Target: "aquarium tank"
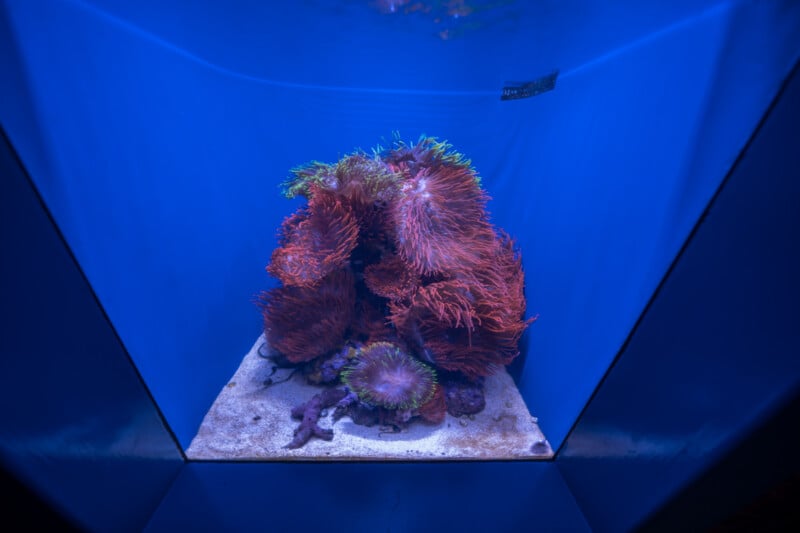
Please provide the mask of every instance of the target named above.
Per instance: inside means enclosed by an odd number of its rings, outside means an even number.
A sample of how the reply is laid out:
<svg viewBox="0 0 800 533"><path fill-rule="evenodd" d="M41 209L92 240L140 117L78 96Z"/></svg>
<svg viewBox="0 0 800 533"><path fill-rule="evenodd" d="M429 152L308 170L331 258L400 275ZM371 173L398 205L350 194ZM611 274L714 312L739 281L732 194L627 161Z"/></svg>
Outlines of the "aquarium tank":
<svg viewBox="0 0 800 533"><path fill-rule="evenodd" d="M671 2L560 0L305 0L289 2L190 0L0 0L0 165L3 266L2 287L0 466L18 498L9 507L37 506L27 517L93 531L303 529L422 531L433 529L619 531L641 528L694 529L712 526L774 484L798 463L780 444L796 442L779 420L792 420L800 391L798 316L797 124L800 119L800 4L792 0L678 0ZM719 481L735 470L742 483Z"/></svg>
<svg viewBox="0 0 800 533"><path fill-rule="evenodd" d="M488 197L471 162L446 143L424 135L412 144L394 138L390 147L354 152L331 164L315 161L295 168L282 187L286 198L303 197L306 201L281 224L278 243L266 269L280 284L258 296L264 320L264 333L212 407L186 453L192 459L314 458L431 459L495 459L550 458L553 453L504 368L520 355L520 339L534 318L526 318L523 261L511 237L492 225L486 207ZM340 435L334 445L307 444L312 439L333 441L335 424ZM300 423L290 430L288 413ZM352 424L336 423L345 416Z"/></svg>

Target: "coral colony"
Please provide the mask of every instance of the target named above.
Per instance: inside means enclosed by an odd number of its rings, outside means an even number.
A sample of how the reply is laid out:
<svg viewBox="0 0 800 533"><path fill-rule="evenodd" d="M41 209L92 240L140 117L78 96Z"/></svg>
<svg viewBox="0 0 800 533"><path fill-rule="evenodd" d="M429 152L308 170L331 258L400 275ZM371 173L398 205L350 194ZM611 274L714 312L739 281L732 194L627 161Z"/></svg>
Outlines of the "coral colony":
<svg viewBox="0 0 800 533"><path fill-rule="evenodd" d="M274 359L301 368L308 381L325 389L291 412L301 422L288 448L302 447L312 436L331 441L334 433L316 425L323 411L332 407L335 420L348 415L356 424L403 428L415 418L434 425L443 422L447 412L454 416L477 413L485 407L483 379L518 356L518 341L527 326L521 260L509 236L491 225L485 208L488 198L471 163L445 143L424 136L414 145L397 140L391 149L352 153L333 165L316 162L294 169L283 190L288 198L303 196L308 202L284 221L279 231L279 243L266 270L281 282L278 287L260 294L266 337Z"/></svg>

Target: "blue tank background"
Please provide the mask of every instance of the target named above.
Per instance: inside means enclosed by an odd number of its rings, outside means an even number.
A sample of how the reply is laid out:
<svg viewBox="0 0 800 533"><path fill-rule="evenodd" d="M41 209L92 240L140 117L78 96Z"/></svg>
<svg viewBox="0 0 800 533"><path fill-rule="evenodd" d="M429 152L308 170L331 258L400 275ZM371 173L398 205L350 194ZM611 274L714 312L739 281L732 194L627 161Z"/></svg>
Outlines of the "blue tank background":
<svg viewBox="0 0 800 533"><path fill-rule="evenodd" d="M800 52L800 9L796 2L675 2L657 7L624 0L607 7L580 1L520 10L515 32L495 27L447 42L347 4L343 15L329 2L128 2L120 0L3 0L0 21L3 82L0 86L0 121L164 416L183 447L187 446L209 406L261 329L251 297L271 283L263 270L274 244L274 230L294 206L280 197L277 185L291 167L311 159L331 161L357 147L370 147L396 130L412 140L421 132L445 138L473 160L491 197L494 221L517 238L526 267L529 314L541 316L529 332L519 386L554 447L560 446L619 350L687 235L754 129ZM498 95L504 80L537 77L555 68L561 71L556 90L527 101L501 102ZM192 465L193 475L217 476L209 465Z"/></svg>

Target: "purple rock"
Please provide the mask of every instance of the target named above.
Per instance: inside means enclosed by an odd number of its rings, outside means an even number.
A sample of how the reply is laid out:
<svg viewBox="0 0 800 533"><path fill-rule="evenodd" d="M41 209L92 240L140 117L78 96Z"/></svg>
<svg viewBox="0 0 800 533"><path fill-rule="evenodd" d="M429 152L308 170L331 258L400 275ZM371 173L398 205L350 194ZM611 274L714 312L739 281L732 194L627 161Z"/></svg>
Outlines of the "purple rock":
<svg viewBox="0 0 800 533"><path fill-rule="evenodd" d="M485 408L485 399L483 381L481 378L475 382L471 382L465 379L453 379L441 382L445 392L445 399L448 413L455 417L475 414L481 411Z"/></svg>

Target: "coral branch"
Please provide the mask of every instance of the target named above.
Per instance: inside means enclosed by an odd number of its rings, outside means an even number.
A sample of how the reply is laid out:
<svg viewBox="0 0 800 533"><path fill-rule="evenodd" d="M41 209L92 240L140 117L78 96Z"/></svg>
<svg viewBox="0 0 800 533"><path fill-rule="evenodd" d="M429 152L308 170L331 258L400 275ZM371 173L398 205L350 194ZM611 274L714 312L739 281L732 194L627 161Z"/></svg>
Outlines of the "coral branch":
<svg viewBox="0 0 800 533"><path fill-rule="evenodd" d="M344 341L344 334L353 317L355 298L353 274L348 270L340 270L324 278L317 287L279 287L262 294L260 300L265 326L265 334L271 347L294 363L308 361L325 354L341 345Z"/></svg>
<svg viewBox="0 0 800 533"><path fill-rule="evenodd" d="M292 175L284 184L284 193L289 199L300 195L312 200L316 194L325 192L334 193L347 200L351 204L360 204L364 206L378 202L385 203L389 202L395 193L400 177L396 172L379 157L370 157L362 152L357 152L341 159L338 163L330 165L315 161L292 170Z"/></svg>
<svg viewBox="0 0 800 533"><path fill-rule="evenodd" d="M318 423L322 410L332 407L346 396L346 391L339 389L327 389L322 392L315 395L307 402L292 409L292 418L302 418L301 424L294 430L294 439L285 447L291 449L296 449L302 447L313 437L329 441L333 439L333 430L319 427Z"/></svg>
<svg viewBox="0 0 800 533"><path fill-rule="evenodd" d="M478 184L471 169L458 166L442 166L434 169L422 169L408 181L404 183L396 200L392 205L392 214L396 235L396 247L402 259L423 275L473 268L479 263L485 251L492 249L493 235L484 206L488 198Z"/></svg>
<svg viewBox="0 0 800 533"><path fill-rule="evenodd" d="M351 254L357 243L359 230L357 221L352 212L347 209L340 200L330 193L318 192L307 207L285 220L282 229L281 246L273 252L270 264L267 268L268 272L278 278L287 286L312 287L328 274L343 267L348 263Z"/></svg>
<svg viewBox="0 0 800 533"><path fill-rule="evenodd" d="M470 330L474 328L475 322L480 320L474 309L474 297L471 292L469 285L459 281L451 280L449 281L435 282L419 288L407 304L395 303L390 306L390 318L397 327L404 327L410 319L423 319L440 325L454 328L463 327Z"/></svg>
<svg viewBox="0 0 800 533"><path fill-rule="evenodd" d="M364 271L364 282L371 292L379 296L395 300L401 300L412 296L420 284L420 276L413 272L401 258L394 254L386 254L379 262L368 265Z"/></svg>

